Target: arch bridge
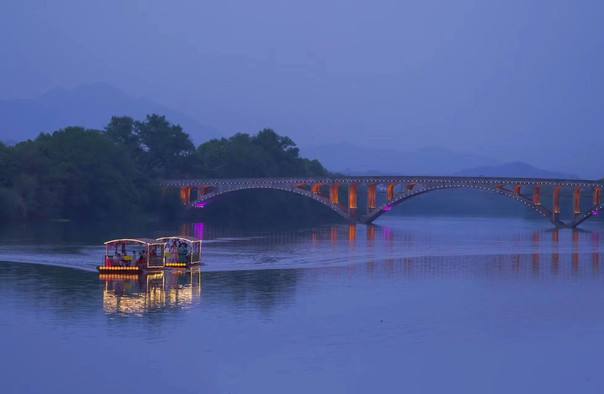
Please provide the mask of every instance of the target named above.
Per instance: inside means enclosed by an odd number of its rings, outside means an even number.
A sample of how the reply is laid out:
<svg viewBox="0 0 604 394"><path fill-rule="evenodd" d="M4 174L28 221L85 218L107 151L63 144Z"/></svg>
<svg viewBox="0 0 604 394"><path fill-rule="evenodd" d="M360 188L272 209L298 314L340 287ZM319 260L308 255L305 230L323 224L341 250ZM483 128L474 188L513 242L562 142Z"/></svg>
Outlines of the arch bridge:
<svg viewBox="0 0 604 394"><path fill-rule="evenodd" d="M231 179L194 179L164 180L159 182L163 189L178 188L183 204L193 207L202 207L224 194L248 189L273 189L296 193L315 200L328 207L350 222L363 223L370 223L396 205L422 194L445 189L475 189L489 191L512 199L529 207L547 219L558 228L573 228L599 212L602 208L601 192L604 188L604 181L524 178L469 177L408 176L344 176L324 178L253 178ZM565 222L561 221L561 195L572 197L572 207ZM359 209L359 193L363 196L366 203ZM589 203L582 201L582 197L590 199Z"/></svg>

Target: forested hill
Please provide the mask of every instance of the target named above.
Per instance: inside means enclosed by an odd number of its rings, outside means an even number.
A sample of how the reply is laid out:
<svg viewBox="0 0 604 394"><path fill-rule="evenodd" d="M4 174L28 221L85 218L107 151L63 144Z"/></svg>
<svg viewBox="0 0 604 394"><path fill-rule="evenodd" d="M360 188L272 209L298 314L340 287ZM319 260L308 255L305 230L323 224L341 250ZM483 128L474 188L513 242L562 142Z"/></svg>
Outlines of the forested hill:
<svg viewBox="0 0 604 394"><path fill-rule="evenodd" d="M301 158L294 142L288 137L280 136L270 129L265 129L254 135L239 133L229 138L213 139L196 147L180 126L169 123L164 116L151 115L141 122L128 117L113 117L104 130L85 129L81 127L69 127L8 147L0 143L0 219L12 221L63 219L83 221L120 219L143 215L154 217L163 212L175 213L179 208L178 195L174 193L167 196L162 194L157 182L159 178L314 176L328 175L319 161Z"/></svg>

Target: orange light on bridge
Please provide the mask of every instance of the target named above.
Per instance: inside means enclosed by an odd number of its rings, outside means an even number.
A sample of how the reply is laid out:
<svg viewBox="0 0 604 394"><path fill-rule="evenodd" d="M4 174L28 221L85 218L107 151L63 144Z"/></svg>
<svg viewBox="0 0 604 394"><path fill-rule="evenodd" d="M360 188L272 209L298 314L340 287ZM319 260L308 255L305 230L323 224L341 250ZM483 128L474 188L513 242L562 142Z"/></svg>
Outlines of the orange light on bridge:
<svg viewBox="0 0 604 394"><path fill-rule="evenodd" d="M594 191L594 206L599 206L600 204L600 196L602 188L599 188Z"/></svg>
<svg viewBox="0 0 604 394"><path fill-rule="evenodd" d="M540 198L540 194L541 188L544 186L536 186L534 190L534 194L533 199L535 205L541 205Z"/></svg>
<svg viewBox="0 0 604 394"><path fill-rule="evenodd" d="M375 209L376 207L376 191L378 183L374 184L370 184L368 187L368 208L371 209Z"/></svg>
<svg viewBox="0 0 604 394"><path fill-rule="evenodd" d="M394 189L397 184L398 186L398 183L391 183L393 184L389 184L387 190L387 198L388 200L392 200L394 197L395 193Z"/></svg>
<svg viewBox="0 0 604 394"><path fill-rule="evenodd" d="M525 185L518 185L514 187L514 194L519 195L521 190Z"/></svg>
<svg viewBox="0 0 604 394"><path fill-rule="evenodd" d="M413 187L419 183L416 182L411 183L407 184L407 191L409 191L413 190Z"/></svg>
<svg viewBox="0 0 604 394"><path fill-rule="evenodd" d="M332 184L330 188L330 202L334 204L338 204L339 202L339 186L342 184Z"/></svg>
<svg viewBox="0 0 604 394"><path fill-rule="evenodd" d="M574 191L574 200L573 198L574 204L574 212L575 214L579 214L581 213L580 206L580 195L581 187L577 187Z"/></svg>
<svg viewBox="0 0 604 394"><path fill-rule="evenodd" d="M214 186L208 185L206 185L199 188L199 195L202 196L206 195L208 190L209 189L213 187Z"/></svg>
<svg viewBox="0 0 604 394"><path fill-rule="evenodd" d="M563 186L559 186L555 188L554 189L554 212L555 214L559 214L560 212L560 190L562 187Z"/></svg>
<svg viewBox="0 0 604 394"><path fill-rule="evenodd" d="M357 207L357 192L358 184L352 184L350 185L349 186L349 208L354 209L358 208Z"/></svg>
<svg viewBox="0 0 604 394"><path fill-rule="evenodd" d="M183 203L183 205L189 205L190 203L190 197L191 187L185 187L181 189L181 199Z"/></svg>
<svg viewBox="0 0 604 394"><path fill-rule="evenodd" d="M323 184L321 183L319 184L314 184L312 187L312 193L317 195L320 194L320 189Z"/></svg>

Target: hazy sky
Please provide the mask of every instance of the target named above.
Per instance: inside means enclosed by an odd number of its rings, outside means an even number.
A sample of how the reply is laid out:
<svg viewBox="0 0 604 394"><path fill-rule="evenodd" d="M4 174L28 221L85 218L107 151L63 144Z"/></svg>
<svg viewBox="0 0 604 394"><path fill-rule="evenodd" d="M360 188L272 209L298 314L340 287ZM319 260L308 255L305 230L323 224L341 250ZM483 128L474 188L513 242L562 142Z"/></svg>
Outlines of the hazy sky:
<svg viewBox="0 0 604 394"><path fill-rule="evenodd" d="M92 82L107 82L134 96L146 97L178 109L228 135L238 131L254 132L266 126L291 137L300 145L346 141L354 144L408 150L436 144L456 150L477 152L504 160L524 160L543 167L560 170L581 165L604 167L601 153L604 148L604 0L547 1L513 0L499 1L419 1L315 1L205 1L195 0L149 1L21 0L0 2L0 99L34 97L55 86L70 88Z"/></svg>

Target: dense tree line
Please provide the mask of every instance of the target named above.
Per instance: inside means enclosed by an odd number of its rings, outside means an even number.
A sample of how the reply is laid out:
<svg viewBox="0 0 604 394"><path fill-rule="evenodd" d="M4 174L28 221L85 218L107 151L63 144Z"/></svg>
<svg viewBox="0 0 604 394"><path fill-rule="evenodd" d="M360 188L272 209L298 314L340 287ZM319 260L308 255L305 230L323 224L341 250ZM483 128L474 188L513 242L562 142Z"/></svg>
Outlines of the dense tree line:
<svg viewBox="0 0 604 394"><path fill-rule="evenodd" d="M143 121L136 121L129 117L113 117L104 131L77 127L69 127L49 134L43 133L36 138L8 147L0 142L0 219L13 221L58 219L77 220L121 219L139 215L153 215L163 212L175 213L180 208L177 191L166 194L159 189L158 180L162 178L313 176L329 174L318 161L300 158L298 148L290 138L279 135L267 128L254 135L239 133L229 138L211 140L196 147L180 126L171 124L162 116L150 115ZM243 209L250 204L270 205L289 204L288 197L268 195L261 198L252 194L238 198L245 200ZM243 201L231 200L217 212L230 211L231 217Z"/></svg>

